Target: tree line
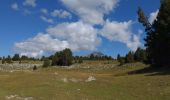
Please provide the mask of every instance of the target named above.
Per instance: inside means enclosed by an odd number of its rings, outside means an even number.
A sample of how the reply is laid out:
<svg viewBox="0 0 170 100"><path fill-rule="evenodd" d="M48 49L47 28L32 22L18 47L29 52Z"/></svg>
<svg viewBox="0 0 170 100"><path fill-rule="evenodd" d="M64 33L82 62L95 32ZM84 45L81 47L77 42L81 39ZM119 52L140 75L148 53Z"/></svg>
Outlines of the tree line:
<svg viewBox="0 0 170 100"><path fill-rule="evenodd" d="M92 54L89 55L91 56L73 56L73 54L71 50L67 48L62 51L56 52L55 54L45 58L44 56L43 58L44 62L43 67L47 67L52 65L53 66L57 65L60 66L69 66L73 64L74 63L83 63L84 60L112 60L114 59L110 56L105 55L101 56L96 56Z"/></svg>
<svg viewBox="0 0 170 100"><path fill-rule="evenodd" d="M18 54L14 54L14 56L10 57L12 56L3 57L1 58L0 56L0 60L2 60L2 64L8 63L10 64L17 61L20 63L22 63L22 61L42 61L44 62L43 67L54 66L56 65L61 66L69 66L73 64L74 63L83 63L84 60L112 60L114 59L110 56L105 55L99 56L93 55L95 54L91 54L88 56L73 56L73 54L71 50L67 48L62 51L56 52L55 54L48 57L42 56L41 58L37 58L29 57L24 55L20 57L20 55Z"/></svg>
<svg viewBox="0 0 170 100"><path fill-rule="evenodd" d="M122 65L128 63L140 62L144 62L147 63L147 53L145 49L139 48L134 52L131 51L126 54L126 56L120 56L118 53L117 58L118 62L119 60L120 65Z"/></svg>
<svg viewBox="0 0 170 100"><path fill-rule="evenodd" d="M20 64L22 61L29 60L35 61L40 60L40 59L32 57L29 57L24 55L20 57L20 55L18 54L14 54L14 56L12 56L8 55L7 57L3 56L4 57L0 57L0 59L2 62L2 64L9 63L9 64L15 62L15 61L19 61Z"/></svg>

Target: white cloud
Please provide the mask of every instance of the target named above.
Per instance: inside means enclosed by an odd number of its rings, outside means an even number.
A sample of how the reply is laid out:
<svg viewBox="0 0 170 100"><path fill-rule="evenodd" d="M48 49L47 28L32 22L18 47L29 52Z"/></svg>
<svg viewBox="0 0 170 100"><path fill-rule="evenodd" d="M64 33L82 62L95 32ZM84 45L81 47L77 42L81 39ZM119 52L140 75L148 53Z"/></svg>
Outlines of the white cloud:
<svg viewBox="0 0 170 100"><path fill-rule="evenodd" d="M73 17L72 16L69 12L61 9L59 10L53 10L55 11L51 12L51 16L55 17L66 18L68 17L69 18Z"/></svg>
<svg viewBox="0 0 170 100"><path fill-rule="evenodd" d="M103 21L104 14L107 14L115 8L119 0L60 0L68 7L80 17L83 22L93 24L101 24L105 21Z"/></svg>
<svg viewBox="0 0 170 100"><path fill-rule="evenodd" d="M95 50L97 45L100 43L100 39L97 36L97 30L95 29L90 25L84 23L80 21L78 22L68 23L64 23L51 28L48 28L47 31L49 34L57 38L63 39L68 41L69 44L71 49L74 51L83 50Z"/></svg>
<svg viewBox="0 0 170 100"><path fill-rule="evenodd" d="M117 41L126 44L127 47L134 51L141 45L139 37L139 35L135 35L132 31L132 26L133 22L131 21L132 20L123 22L104 20L104 15L107 14L115 8L118 3L119 0L61 0L67 7L71 9L72 12L76 14L80 17L79 21L75 22L68 23L66 22L58 24L58 25L47 28L45 33L40 33L34 37L27 40L16 43L15 43L14 47L17 52L23 55L28 55L36 57L40 56L47 53L54 53L54 52L62 50L66 48L70 48L72 51L89 50L96 50L96 47L100 44L101 40L98 35L101 35L111 41ZM68 12L64 10L54 10L53 12L49 13L47 9L41 9L42 14L49 14L54 17L58 17L62 18L71 17L72 15ZM52 24L54 23L53 19L48 18L44 16L40 16L40 18L44 21ZM93 27L94 24L99 24L103 26L103 28L102 29L98 29ZM138 30L140 35L143 31L139 30Z"/></svg>
<svg viewBox="0 0 170 100"><path fill-rule="evenodd" d="M25 0L23 3L24 6L29 6L36 7L36 0Z"/></svg>
<svg viewBox="0 0 170 100"><path fill-rule="evenodd" d="M154 22L154 19L155 21L158 14L159 10L155 10L157 11L151 13L149 17L149 22L152 23Z"/></svg>
<svg viewBox="0 0 170 100"><path fill-rule="evenodd" d="M42 8L41 11L42 13L47 15L48 14L48 10L46 8Z"/></svg>
<svg viewBox="0 0 170 100"><path fill-rule="evenodd" d="M13 3L11 6L12 9L17 11L18 9L19 11L18 4L17 3Z"/></svg>
<svg viewBox="0 0 170 100"><path fill-rule="evenodd" d="M36 57L41 55L45 53L54 53L54 52L62 50L66 48L69 48L74 51L85 50L95 50L96 48L96 46L98 46L100 42L100 38L97 37L97 30L92 27L91 25L85 24L84 23L80 21L81 22L69 23L65 23L57 25L58 26L48 28L46 34L39 33L38 35L33 38L28 39L28 40L17 43L15 43L14 47L16 51L22 54L28 55Z"/></svg>
<svg viewBox="0 0 170 100"><path fill-rule="evenodd" d="M104 37L105 37L110 40L112 41L116 41L124 43L128 46L127 47L134 51L141 45L140 41L138 36L132 33L131 29L132 23L132 21L124 22L111 21L107 20L104 25L103 29L101 29L100 34Z"/></svg>
<svg viewBox="0 0 170 100"><path fill-rule="evenodd" d="M127 41L126 45L128 45L126 46L132 50L132 51L136 51L138 47L142 46L141 45L140 38L140 36L134 34L131 36L131 40Z"/></svg>
<svg viewBox="0 0 170 100"><path fill-rule="evenodd" d="M41 33L37 33L39 34L33 38L31 38L25 41L19 43L15 43L15 50L21 54L22 55L32 56L35 57L40 56L46 52L53 53L56 51L59 51L67 47L68 47L68 43L65 41L59 41L61 40L51 38L50 35Z"/></svg>
<svg viewBox="0 0 170 100"><path fill-rule="evenodd" d="M40 16L41 19L46 22L52 24L54 23L53 19L48 18L44 16Z"/></svg>
<svg viewBox="0 0 170 100"><path fill-rule="evenodd" d="M59 51L64 49L65 48L69 46L67 42L68 41L61 41L57 39L53 39L50 35L41 33L37 33L39 34L33 38L31 38L25 41L19 43L15 43L14 47L16 48L14 49L22 55L32 56L35 57L40 56L45 53L54 53L55 51Z"/></svg>

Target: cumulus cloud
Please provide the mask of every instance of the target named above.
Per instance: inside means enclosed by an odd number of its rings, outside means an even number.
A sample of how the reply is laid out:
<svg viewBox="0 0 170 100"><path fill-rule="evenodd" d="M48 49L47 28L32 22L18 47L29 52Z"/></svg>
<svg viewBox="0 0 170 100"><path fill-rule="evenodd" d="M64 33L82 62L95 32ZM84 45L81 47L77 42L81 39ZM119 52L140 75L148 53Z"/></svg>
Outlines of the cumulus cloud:
<svg viewBox="0 0 170 100"><path fill-rule="evenodd" d="M52 24L54 23L53 19L48 18L44 16L40 16L41 19L46 22Z"/></svg>
<svg viewBox="0 0 170 100"><path fill-rule="evenodd" d="M36 0L25 0L23 3L24 6L27 6L36 7Z"/></svg>
<svg viewBox="0 0 170 100"><path fill-rule="evenodd" d="M46 8L42 8L41 11L42 13L47 15L48 14L48 10Z"/></svg>
<svg viewBox="0 0 170 100"><path fill-rule="evenodd" d="M157 11L151 13L149 17L149 22L152 23L154 22L154 19L155 21L159 12L159 10L155 10Z"/></svg>
<svg viewBox="0 0 170 100"><path fill-rule="evenodd" d="M103 18L105 13L106 14L107 14L115 8L119 0L60 0L68 7L80 17L83 22L93 24L102 24L104 22Z"/></svg>
<svg viewBox="0 0 170 100"><path fill-rule="evenodd" d="M80 22L70 23L65 23L57 25L54 27L52 27L48 28L46 34L39 33L38 35L25 41L19 42L20 43L15 43L14 47L16 51L17 51L21 54L28 55L36 57L46 53L53 53L57 51L60 51L66 48L69 48L74 51L85 50L95 50L96 48L96 46L98 46L100 42L100 38L97 37L97 30L92 27L91 25L85 24L83 22L79 21Z"/></svg>
<svg viewBox="0 0 170 100"><path fill-rule="evenodd" d="M55 17L64 18L71 18L72 16L69 12L61 9L59 10L53 10L55 11L51 12L51 16Z"/></svg>
<svg viewBox="0 0 170 100"><path fill-rule="evenodd" d="M19 11L18 4L17 3L13 3L11 6L12 9L17 11L18 9Z"/></svg>
<svg viewBox="0 0 170 100"><path fill-rule="evenodd" d="M23 55L37 57L47 53L53 53L57 51L60 51L66 48L70 48L72 51L89 50L96 50L97 46L100 44L101 40L99 36L103 36L111 41L117 41L126 44L127 47L134 51L141 45L139 35L137 35L132 32L132 27L133 21L127 21L123 22L104 20L104 15L107 14L115 8L119 1L120 0L61 0L71 11L72 12L76 14L80 17L79 21L75 22L67 22L61 23L55 26L49 27L46 30L46 32L40 33L34 37L27 40L16 43L15 43L14 47L17 52ZM54 10L53 12L49 13L47 9L41 9L42 14L49 14L51 18L52 16L55 17L66 18L72 16L70 13L64 10ZM44 16L39 16L42 20L51 24L54 23L53 19L48 18ZM94 27L95 24L99 24L103 27L100 29ZM143 31L139 30L139 34L143 33L141 32ZM35 0L32 1L35 2Z"/></svg>
<svg viewBox="0 0 170 100"><path fill-rule="evenodd" d="M69 44L71 49L74 51L85 50L95 50L97 45L100 43L100 38L97 37L97 30L90 25L88 24L86 24L81 21L77 22L69 23L64 23L51 28L48 28L47 30L48 34L52 35L54 37L63 39L68 41Z"/></svg>
<svg viewBox="0 0 170 100"><path fill-rule="evenodd" d="M14 47L16 48L14 49L22 55L24 55L36 57L40 56L45 53L52 53L50 52L54 53L55 51L59 51L69 46L70 45L66 42L68 41L61 41L57 39L53 39L50 35L41 33L38 33L38 35L25 41L19 43L15 43Z"/></svg>
<svg viewBox="0 0 170 100"><path fill-rule="evenodd" d="M71 18L72 17L70 13L68 11L60 9L61 10L53 10L55 11L51 12L51 16L55 17L64 18L68 18L66 17Z"/></svg>
<svg viewBox="0 0 170 100"><path fill-rule="evenodd" d="M127 47L134 51L140 46L140 41L138 36L132 33L131 29L132 23L132 21L131 20L126 22L122 22L112 21L112 22L108 20L104 23L104 27L101 29L100 34L104 37L105 37L110 40L112 41L116 41L124 43L128 46Z"/></svg>

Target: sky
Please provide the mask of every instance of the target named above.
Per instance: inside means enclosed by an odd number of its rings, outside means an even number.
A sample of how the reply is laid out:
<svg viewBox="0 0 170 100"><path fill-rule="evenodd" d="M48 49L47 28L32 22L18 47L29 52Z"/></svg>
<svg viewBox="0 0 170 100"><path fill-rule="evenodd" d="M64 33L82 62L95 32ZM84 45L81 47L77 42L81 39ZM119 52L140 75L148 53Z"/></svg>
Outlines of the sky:
<svg viewBox="0 0 170 100"><path fill-rule="evenodd" d="M16 53L32 57L40 57L43 55L47 56L64 49L69 48L73 51L74 55L85 55L95 51L98 51L116 58L117 54L124 55L130 51L135 51L139 47L144 48L144 40L143 40L146 35L143 27L138 21L137 10L139 6L143 9L148 18L151 24L155 20L157 15L159 11L160 4L160 0L0 0L0 28L0 56L12 55Z"/></svg>

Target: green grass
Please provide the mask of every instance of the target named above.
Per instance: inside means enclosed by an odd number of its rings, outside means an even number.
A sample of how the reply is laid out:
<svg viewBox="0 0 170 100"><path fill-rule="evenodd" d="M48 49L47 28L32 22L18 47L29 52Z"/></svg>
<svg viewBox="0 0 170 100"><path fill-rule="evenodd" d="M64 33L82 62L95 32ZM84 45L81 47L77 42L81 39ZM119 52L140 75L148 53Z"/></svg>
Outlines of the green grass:
<svg viewBox="0 0 170 100"><path fill-rule="evenodd" d="M101 62L96 63L92 62L87 62L79 65L82 66L90 66L88 65L95 66L88 69L78 68L73 69L55 68L39 69L36 71L25 71L11 72L0 72L0 100L4 100L6 96L17 95L24 98L27 97L32 97L36 100L170 100L170 74L162 75L147 75L152 73L147 73L135 74L129 75L128 72L141 69L145 67L145 65L140 63L134 63L136 64L115 67L103 70L104 69L98 70L94 70ZM97 79L95 81L85 82L85 81L89 76L93 76ZM104 62L102 66L111 66ZM63 81L64 78L67 79L67 83ZM71 79L77 80L76 82Z"/></svg>

